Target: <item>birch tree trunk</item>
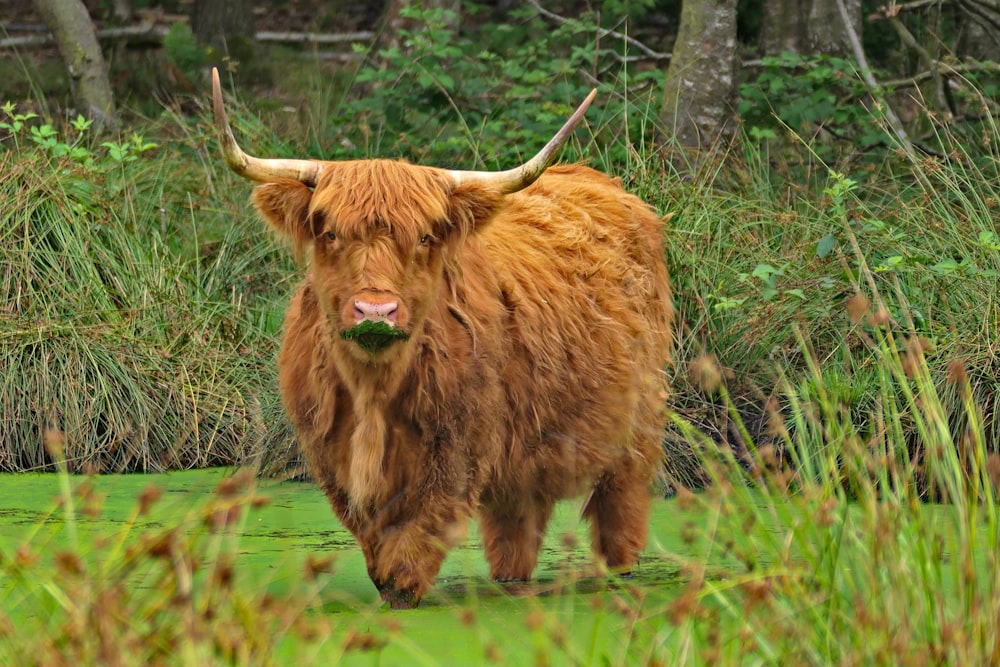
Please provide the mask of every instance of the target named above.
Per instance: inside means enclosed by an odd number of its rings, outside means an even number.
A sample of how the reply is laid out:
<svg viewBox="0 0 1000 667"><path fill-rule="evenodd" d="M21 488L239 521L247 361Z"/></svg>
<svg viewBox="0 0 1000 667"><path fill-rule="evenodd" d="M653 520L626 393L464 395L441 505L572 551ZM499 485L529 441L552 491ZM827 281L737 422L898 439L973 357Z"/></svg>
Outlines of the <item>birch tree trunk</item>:
<svg viewBox="0 0 1000 667"><path fill-rule="evenodd" d="M103 55L96 36L95 28L82 0L34 0L35 8L53 35L67 70L75 105L81 114L94 120L98 127L115 126L117 122L114 100Z"/></svg>
<svg viewBox="0 0 1000 667"><path fill-rule="evenodd" d="M678 36L673 49L664 87L663 102L660 115L667 132L671 133L682 146L702 151L709 149L730 138L735 129L736 59L736 12L737 0L684 0Z"/></svg>
<svg viewBox="0 0 1000 667"><path fill-rule="evenodd" d="M843 57L852 53L847 30L840 14L836 0L764 0L763 12L764 16L761 41L763 55L774 56L787 51L800 55L822 54ZM860 35L862 28L862 13L861 0L846 0L845 4L854 32Z"/></svg>

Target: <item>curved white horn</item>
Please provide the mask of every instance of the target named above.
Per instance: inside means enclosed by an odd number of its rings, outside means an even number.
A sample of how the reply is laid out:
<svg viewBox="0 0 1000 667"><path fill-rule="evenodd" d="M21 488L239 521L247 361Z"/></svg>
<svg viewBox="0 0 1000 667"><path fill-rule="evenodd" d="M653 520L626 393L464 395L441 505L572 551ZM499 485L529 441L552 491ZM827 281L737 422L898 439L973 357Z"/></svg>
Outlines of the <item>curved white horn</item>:
<svg viewBox="0 0 1000 667"><path fill-rule="evenodd" d="M473 182L480 182L492 184L504 193L512 193L525 188L537 180L553 160L577 126L597 94L597 89L594 89L549 142L532 158L523 164L510 170L495 172L450 170L446 173L458 184Z"/></svg>
<svg viewBox="0 0 1000 667"><path fill-rule="evenodd" d="M272 181L283 178L297 180L311 187L315 186L323 171L324 163L319 161L290 159L261 159L246 154L238 145L232 132L224 106L218 69L214 67L212 72L213 84L213 104L216 126L220 136L220 142L224 158L232 170L241 176L258 181Z"/></svg>

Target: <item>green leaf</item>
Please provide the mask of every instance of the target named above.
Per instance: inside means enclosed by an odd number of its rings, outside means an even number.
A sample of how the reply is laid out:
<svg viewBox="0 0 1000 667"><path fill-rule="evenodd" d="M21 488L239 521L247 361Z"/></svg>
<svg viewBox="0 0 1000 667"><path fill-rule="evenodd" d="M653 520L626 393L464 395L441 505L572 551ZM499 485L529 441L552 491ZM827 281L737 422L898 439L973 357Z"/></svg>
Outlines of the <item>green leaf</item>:
<svg viewBox="0 0 1000 667"><path fill-rule="evenodd" d="M825 259L836 246L837 242L835 235L832 234L828 234L821 239L817 244L816 251L816 255L821 259Z"/></svg>
<svg viewBox="0 0 1000 667"><path fill-rule="evenodd" d="M93 122L93 120L86 118L79 114L71 123L74 129L75 129L79 132L83 132L90 128Z"/></svg>
<svg viewBox="0 0 1000 667"><path fill-rule="evenodd" d="M752 272L752 275L763 281L767 282L770 278L780 272L769 264L758 264Z"/></svg>
<svg viewBox="0 0 1000 667"><path fill-rule="evenodd" d="M895 255L887 257L887 258L873 268L873 272L885 272L893 270L904 262L905 258L899 255Z"/></svg>
<svg viewBox="0 0 1000 667"><path fill-rule="evenodd" d="M711 306L715 312L721 312L742 306L746 299L746 298L735 299L729 297L722 296L716 297L718 301Z"/></svg>
<svg viewBox="0 0 1000 667"><path fill-rule="evenodd" d="M960 266L959 262L952 258L943 260L930 267L932 271L941 275L949 275L956 272Z"/></svg>

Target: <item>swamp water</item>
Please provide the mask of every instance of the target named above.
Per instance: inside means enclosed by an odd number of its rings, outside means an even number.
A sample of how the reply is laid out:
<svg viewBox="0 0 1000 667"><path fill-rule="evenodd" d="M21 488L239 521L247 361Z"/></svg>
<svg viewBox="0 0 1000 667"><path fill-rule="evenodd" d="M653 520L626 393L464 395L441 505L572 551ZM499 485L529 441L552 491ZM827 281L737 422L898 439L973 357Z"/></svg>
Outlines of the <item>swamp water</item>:
<svg viewBox="0 0 1000 667"><path fill-rule="evenodd" d="M648 547L630 579L581 576L591 568L588 524L579 518L580 500L559 504L548 530L534 582L499 587L491 582L473 523L467 541L448 555L434 588L415 611L392 612L383 607L367 575L362 555L352 536L341 527L321 493L309 483L260 481L256 489L268 504L243 511L226 544L235 554L234 570L238 588L280 596L302 588L307 559L333 556L332 573L305 613L325 615L331 622L331 634L306 649L297 637L279 643L275 662L292 665L279 657L287 651L293 662L308 654L310 662L335 660L342 664L482 664L498 659L501 664L532 664L540 659L553 664L618 664L648 661L648 650L670 640L671 629L663 614L665 603L678 595L683 585L679 562L698 555L682 537L686 520L673 500L655 500ZM144 532L164 531L207 503L231 470L218 469L150 475L107 475L90 478L44 474L0 474L0 605L17 626L19 615L39 613L36 607L24 610L24 581L15 594L7 564L23 543L35 552L51 554L75 544L89 558L100 559L104 550L121 550ZM102 498L99 512L87 512L77 500L71 517L58 501L62 483L74 488L87 481ZM143 515L137 515L137 500L150 485L163 489L163 494ZM370 645L345 652L349 635L374 638Z"/></svg>

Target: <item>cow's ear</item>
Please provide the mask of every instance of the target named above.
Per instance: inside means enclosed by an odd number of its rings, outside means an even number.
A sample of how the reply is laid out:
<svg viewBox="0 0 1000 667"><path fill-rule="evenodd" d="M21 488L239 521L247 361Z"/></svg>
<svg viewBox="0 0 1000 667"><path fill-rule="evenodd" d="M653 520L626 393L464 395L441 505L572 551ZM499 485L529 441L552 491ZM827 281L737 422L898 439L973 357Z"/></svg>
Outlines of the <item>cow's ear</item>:
<svg viewBox="0 0 1000 667"><path fill-rule="evenodd" d="M476 183L457 186L451 193L449 205L449 217L453 230L464 236L473 233L489 222L503 203L504 195L493 188Z"/></svg>
<svg viewBox="0 0 1000 667"><path fill-rule="evenodd" d="M254 205L267 222L278 232L292 241L296 256L301 256L303 250L315 237L309 217L309 206L313 192L301 182L289 179L283 179L259 185L254 191L252 199Z"/></svg>

